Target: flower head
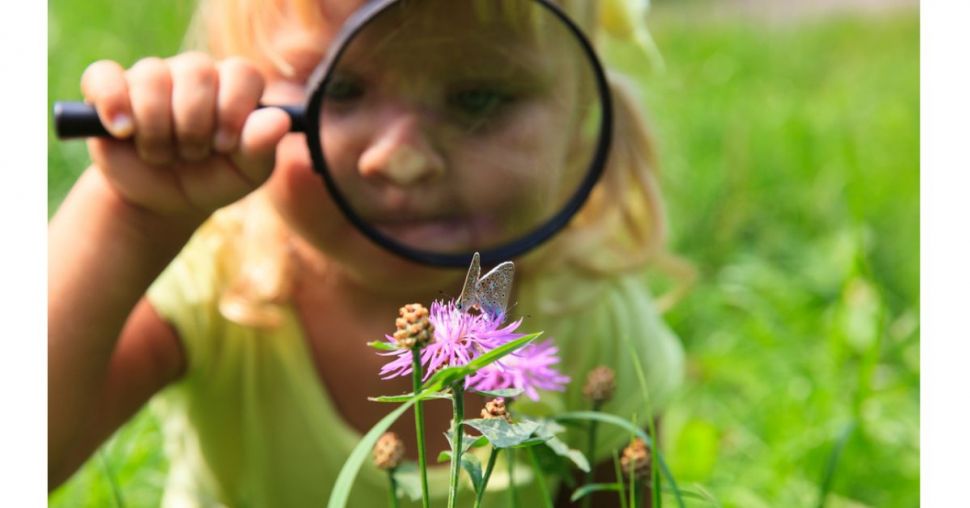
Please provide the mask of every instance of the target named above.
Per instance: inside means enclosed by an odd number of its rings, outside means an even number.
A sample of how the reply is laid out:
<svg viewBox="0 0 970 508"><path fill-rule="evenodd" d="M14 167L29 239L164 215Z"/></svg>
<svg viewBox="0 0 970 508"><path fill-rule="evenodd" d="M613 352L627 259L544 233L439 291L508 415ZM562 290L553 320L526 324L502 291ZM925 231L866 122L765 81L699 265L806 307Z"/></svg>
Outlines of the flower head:
<svg viewBox="0 0 970 508"><path fill-rule="evenodd" d="M515 388L522 389L525 395L534 400L540 399L536 389L562 391L571 379L557 370L554 366L559 363L558 349L551 339L538 343L533 343L485 367L468 378L466 387L471 390L495 390Z"/></svg>
<svg viewBox="0 0 970 508"><path fill-rule="evenodd" d="M642 479L649 475L650 471L650 451L646 443L639 438L634 438L632 442L623 450L621 460L621 467L626 475L632 475L637 479Z"/></svg>
<svg viewBox="0 0 970 508"><path fill-rule="evenodd" d="M433 328L432 340L420 350L421 363L425 371L424 379L443 368L466 365L475 358L497 347L523 336L515 331L521 323L521 319L503 326L505 316L501 314L493 315L488 313L472 314L458 309L454 301L445 303L436 301L432 303L428 319ZM383 380L410 374L412 369L411 350L401 348L385 354L398 357L383 366L380 372ZM393 337L387 336L389 343L395 344Z"/></svg>
<svg viewBox="0 0 970 508"><path fill-rule="evenodd" d="M399 466L404 456L405 450L403 442L394 432L385 432L378 440L375 444L372 453L373 460L376 467L383 470L393 470Z"/></svg>
<svg viewBox="0 0 970 508"><path fill-rule="evenodd" d="M587 382L583 389L584 396L597 404L603 403L609 401L612 397L615 391L615 372L607 366L600 365L590 371L587 376Z"/></svg>

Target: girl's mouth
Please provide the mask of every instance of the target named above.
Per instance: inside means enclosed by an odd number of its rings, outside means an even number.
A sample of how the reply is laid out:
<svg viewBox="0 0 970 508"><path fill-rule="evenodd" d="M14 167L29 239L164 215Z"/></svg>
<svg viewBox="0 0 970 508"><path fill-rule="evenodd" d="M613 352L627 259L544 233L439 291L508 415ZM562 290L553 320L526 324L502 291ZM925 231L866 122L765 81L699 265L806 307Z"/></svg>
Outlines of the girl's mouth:
<svg viewBox="0 0 970 508"><path fill-rule="evenodd" d="M494 222L478 217L444 217L412 218L404 217L373 221L372 223L379 232L402 244L415 249L448 253L459 253L487 247L484 243L496 243L495 228L489 225Z"/></svg>

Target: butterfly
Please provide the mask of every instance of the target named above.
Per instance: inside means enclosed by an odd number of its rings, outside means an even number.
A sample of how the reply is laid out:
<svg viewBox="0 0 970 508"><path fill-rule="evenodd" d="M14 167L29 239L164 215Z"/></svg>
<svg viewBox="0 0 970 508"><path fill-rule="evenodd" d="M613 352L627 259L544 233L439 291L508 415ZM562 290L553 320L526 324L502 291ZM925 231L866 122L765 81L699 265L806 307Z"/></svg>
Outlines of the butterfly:
<svg viewBox="0 0 970 508"><path fill-rule="evenodd" d="M473 256L462 290L457 302L458 308L467 311L475 310L486 313L492 316L504 315L507 309L514 273L514 263L510 261L503 262L491 270L483 277L479 278L481 269L479 252L475 252Z"/></svg>

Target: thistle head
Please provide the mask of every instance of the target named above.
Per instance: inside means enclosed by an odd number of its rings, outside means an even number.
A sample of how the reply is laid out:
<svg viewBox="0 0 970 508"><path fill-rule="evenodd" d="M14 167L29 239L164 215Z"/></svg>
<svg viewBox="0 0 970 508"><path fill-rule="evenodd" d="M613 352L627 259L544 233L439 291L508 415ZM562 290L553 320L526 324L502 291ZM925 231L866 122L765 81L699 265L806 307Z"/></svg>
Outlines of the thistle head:
<svg viewBox="0 0 970 508"><path fill-rule="evenodd" d="M394 432L386 432L377 441L373 449L373 460L376 467L382 470L392 470L398 467L403 459L405 450L403 442Z"/></svg>
<svg viewBox="0 0 970 508"><path fill-rule="evenodd" d="M434 327L429 318L429 310L419 303L414 303L403 306L399 310L399 316L396 320L396 330L393 335L393 338L398 347L405 349L411 349L417 346L423 347L431 341L434 331Z"/></svg>
<svg viewBox="0 0 970 508"><path fill-rule="evenodd" d="M499 397L487 402L481 412L481 418L485 419L500 418L510 422L510 415L507 409L504 399L500 397Z"/></svg>
<svg viewBox="0 0 970 508"><path fill-rule="evenodd" d="M627 478L631 475L636 479L641 479L647 477L650 471L650 450L644 441L639 438L634 438L632 442L624 449L620 460L622 469Z"/></svg>
<svg viewBox="0 0 970 508"><path fill-rule="evenodd" d="M606 402L612 398L615 391L615 372L610 368L602 365L596 367L588 373L586 383L583 388L583 392L584 396L595 404L601 404Z"/></svg>

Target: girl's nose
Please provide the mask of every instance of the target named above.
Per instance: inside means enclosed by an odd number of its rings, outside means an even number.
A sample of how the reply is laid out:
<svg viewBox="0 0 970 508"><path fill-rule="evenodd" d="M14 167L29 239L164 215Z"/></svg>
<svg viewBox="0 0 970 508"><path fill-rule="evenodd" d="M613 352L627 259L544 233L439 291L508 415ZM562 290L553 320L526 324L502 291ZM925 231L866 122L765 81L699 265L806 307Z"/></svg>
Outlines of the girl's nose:
<svg viewBox="0 0 970 508"><path fill-rule="evenodd" d="M415 115L403 115L394 119L388 124L381 126L369 145L360 156L358 163L358 169L365 178L381 179L400 186L409 186L429 180L443 173L445 169L445 162L439 152L434 148L422 129Z"/></svg>

